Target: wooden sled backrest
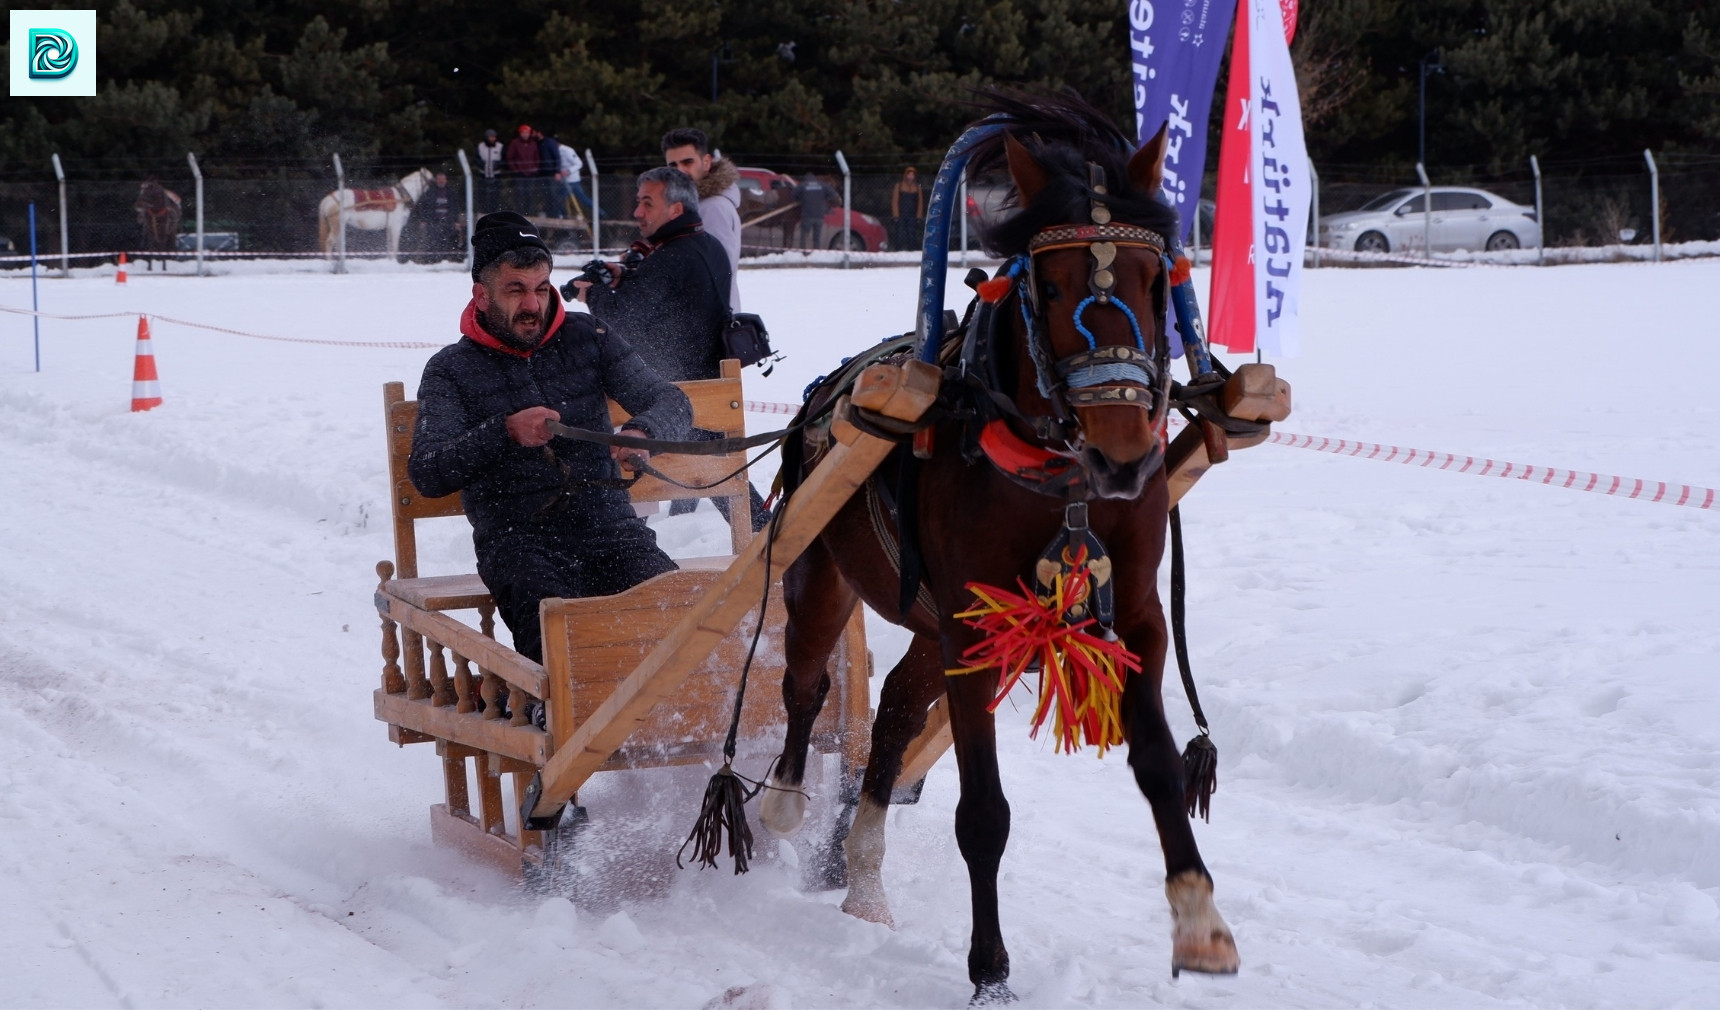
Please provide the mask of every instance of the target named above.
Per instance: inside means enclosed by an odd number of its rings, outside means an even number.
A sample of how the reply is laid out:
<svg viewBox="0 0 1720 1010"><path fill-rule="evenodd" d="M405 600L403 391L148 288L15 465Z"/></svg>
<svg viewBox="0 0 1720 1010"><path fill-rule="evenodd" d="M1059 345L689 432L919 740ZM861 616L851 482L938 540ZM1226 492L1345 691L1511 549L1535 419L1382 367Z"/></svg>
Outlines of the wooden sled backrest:
<svg viewBox="0 0 1720 1010"><path fill-rule="evenodd" d="M434 499L421 495L412 483L407 471L419 402L405 399L403 382L387 382L383 388L391 506L396 554L396 578L418 578L414 522L423 519L464 515L459 493ZM732 549L737 554L751 538L751 520L744 452L708 456L653 456L652 466L685 484L708 485L738 469L740 473L708 489L685 489L648 475L630 489L634 502L670 501L679 499L728 498ZM722 362L722 378L677 383L691 401L694 427L733 437L745 435L745 412L739 361L731 359ZM612 426L620 426L629 416L617 403L609 402Z"/></svg>

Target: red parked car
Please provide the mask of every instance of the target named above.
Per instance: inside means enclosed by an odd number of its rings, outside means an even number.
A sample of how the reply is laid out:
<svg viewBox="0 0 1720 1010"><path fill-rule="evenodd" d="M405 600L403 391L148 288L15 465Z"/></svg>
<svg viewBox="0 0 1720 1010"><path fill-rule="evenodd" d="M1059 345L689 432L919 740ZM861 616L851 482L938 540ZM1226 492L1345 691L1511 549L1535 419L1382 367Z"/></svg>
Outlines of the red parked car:
<svg viewBox="0 0 1720 1010"><path fill-rule="evenodd" d="M742 238L743 251L763 252L798 247L799 214L790 192L798 181L791 176L760 168L739 167L737 181L742 197L740 216L743 225ZM848 248L854 251L877 252L888 248L886 229L876 217L855 210L852 215L852 236ZM839 191L824 219L823 242L828 249L840 250L844 247L843 236L844 214Z"/></svg>

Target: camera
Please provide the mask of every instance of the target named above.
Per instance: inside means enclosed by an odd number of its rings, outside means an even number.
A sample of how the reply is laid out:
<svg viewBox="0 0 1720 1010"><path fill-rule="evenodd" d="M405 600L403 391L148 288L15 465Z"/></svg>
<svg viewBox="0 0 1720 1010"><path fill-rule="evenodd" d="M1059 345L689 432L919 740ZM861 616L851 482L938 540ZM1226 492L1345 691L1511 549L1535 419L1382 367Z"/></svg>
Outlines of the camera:
<svg viewBox="0 0 1720 1010"><path fill-rule="evenodd" d="M607 286L613 277L606 263L600 259L593 259L584 265L576 277L564 284L560 289L564 300L577 300L578 291L574 285L579 281L585 281L595 286Z"/></svg>

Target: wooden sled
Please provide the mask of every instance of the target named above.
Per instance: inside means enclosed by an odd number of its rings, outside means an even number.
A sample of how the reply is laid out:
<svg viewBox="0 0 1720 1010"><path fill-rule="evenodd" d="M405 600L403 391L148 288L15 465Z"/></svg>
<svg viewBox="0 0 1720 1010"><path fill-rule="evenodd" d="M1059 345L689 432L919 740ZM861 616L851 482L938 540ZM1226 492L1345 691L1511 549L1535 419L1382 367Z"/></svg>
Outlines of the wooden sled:
<svg viewBox="0 0 1720 1010"><path fill-rule="evenodd" d="M680 561L681 568L610 597L544 600L541 607L545 662L540 666L494 640L494 602L476 574L419 576L414 523L421 519L463 515L458 496L424 499L406 476L417 404L406 400L400 382L383 387L396 558L377 564L380 581L375 597L382 628L383 684L374 694L375 712L397 744L433 742L444 769L445 799L431 809L432 838L517 874L544 860L544 832L529 828L521 813L552 820L597 771L718 762L753 625L747 620L765 590L764 539L753 537L745 473L709 490L690 491L648 477L633 486L635 502L727 496L734 555ZM769 576L773 583L894 446L838 421L844 443L788 503L770 551ZM857 781L866 757L871 721L868 684L871 664L858 606L831 663L832 688L813 734L815 750L840 756L843 782ZM783 613L779 586L775 587L743 707L741 740L780 750L786 726L781 702ZM896 417L916 419L936 397L936 377L888 366L856 388L853 401ZM733 436L745 434L739 362L724 361L722 379L680 383L692 402L695 426ZM707 483L745 464L744 454L730 456L660 457L654 465L686 483ZM543 702L545 727L530 724L532 702ZM450 615L475 612L476 625ZM612 403L614 424L626 416Z"/></svg>

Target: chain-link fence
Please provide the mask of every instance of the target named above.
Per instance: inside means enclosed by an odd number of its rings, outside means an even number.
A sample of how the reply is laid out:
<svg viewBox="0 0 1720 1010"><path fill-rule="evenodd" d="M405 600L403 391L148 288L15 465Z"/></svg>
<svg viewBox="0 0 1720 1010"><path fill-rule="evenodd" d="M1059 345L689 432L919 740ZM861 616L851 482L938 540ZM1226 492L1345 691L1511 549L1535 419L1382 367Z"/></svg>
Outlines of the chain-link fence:
<svg viewBox="0 0 1720 1010"><path fill-rule="evenodd" d="M1424 189L1419 179L1391 177L1351 166L1319 166L1320 246L1342 252L1423 254L1430 243L1433 253L1503 251L1519 248L1575 251L1610 246L1621 256L1632 255L1631 247L1652 247L1657 239L1655 197L1658 189L1658 240L1663 245L1720 241L1720 157L1661 153L1652 159L1640 155L1574 160L1547 159L1509 172L1490 172L1467 167L1430 169L1432 207L1424 212ZM1480 200L1453 191L1480 191Z"/></svg>
<svg viewBox="0 0 1720 1010"><path fill-rule="evenodd" d="M1470 168L1435 168L1432 218L1454 205L1437 191L1445 188L1482 190L1493 206L1463 208L1485 234L1462 234L1454 227L1436 233L1420 206L1420 182L1351 166L1319 165L1320 246L1327 251L1424 255L1428 238L1435 253L1458 249L1646 246L1654 242L1653 177L1643 156L1541 161L1541 206L1536 210L1536 180L1529 164L1507 174ZM323 214L340 180L377 206L406 199L402 181L423 168L446 175L451 211L445 220L431 220L420 203L397 215L347 214L344 256L383 258L390 252L389 216L399 228L398 256L408 260L462 259L465 254L467 180L456 155L437 163L380 159L348 164L342 180L331 163L202 163L202 246L206 259L242 257L337 257L339 218ZM833 157L738 155L744 253L753 256L802 249L916 253L937 154L912 158L855 158L846 180ZM0 179L0 267L27 264L29 204L35 204L37 249L45 264L55 266L63 252L72 266L110 261L123 251L138 259L151 246L145 223L151 212L177 218L164 254L176 268L197 258L198 185L189 162L163 163L147 173L118 173L95 162L66 162L63 186L48 163L31 177ZM578 256L599 248L611 256L638 236L632 217L637 173L658 162L645 157L587 166L579 200L552 177L472 178L473 213L509 208L533 218L558 254ZM1657 158L1661 243L1720 240L1720 157L1664 154ZM970 223L970 246L979 248L978 225L997 210L1003 188L995 182L975 186L955 227ZM149 205L144 185L153 180L173 194L171 212ZM1372 212L1382 224L1337 227L1335 217ZM844 183L853 209L844 232Z"/></svg>

